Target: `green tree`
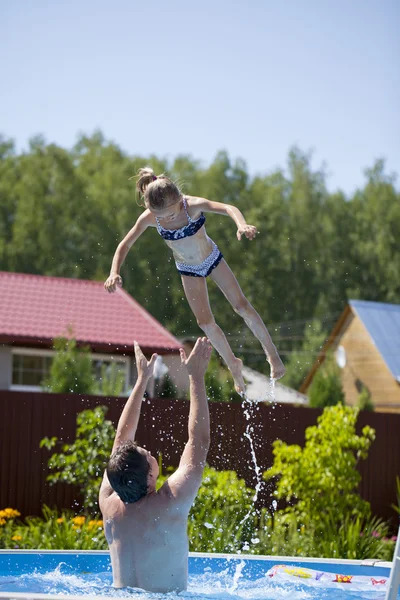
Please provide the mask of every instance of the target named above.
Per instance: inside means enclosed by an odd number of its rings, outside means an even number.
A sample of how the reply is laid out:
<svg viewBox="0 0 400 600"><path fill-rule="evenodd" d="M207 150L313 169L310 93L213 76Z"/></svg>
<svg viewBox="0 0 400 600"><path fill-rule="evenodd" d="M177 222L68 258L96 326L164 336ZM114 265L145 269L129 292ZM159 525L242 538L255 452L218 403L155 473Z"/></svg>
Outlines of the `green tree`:
<svg viewBox="0 0 400 600"><path fill-rule="evenodd" d="M0 264L2 269L10 269L10 245L12 241L13 233L13 226L18 199L15 191L18 181L20 175L18 165L18 160L13 142L4 138L0 134Z"/></svg>
<svg viewBox="0 0 400 600"><path fill-rule="evenodd" d="M374 410L374 406L369 389L365 386L363 386L358 398L358 408L361 410L365 410L372 411Z"/></svg>
<svg viewBox="0 0 400 600"><path fill-rule="evenodd" d="M233 385L232 377L228 369L221 363L221 359L213 351L205 376L205 382L207 394L210 401L226 402L235 401L241 401L241 397L235 391Z"/></svg>
<svg viewBox="0 0 400 600"><path fill-rule="evenodd" d="M333 361L327 358L324 365L317 370L312 381L309 392L309 401L310 407L317 408L321 408L338 404L344 404L345 398L341 381L339 369L333 363Z"/></svg>
<svg viewBox="0 0 400 600"><path fill-rule="evenodd" d="M108 365L104 363L101 367L101 374L100 381L94 385L94 393L99 395L110 396L121 396L125 390L125 375L118 370L118 365L114 362L112 362Z"/></svg>
<svg viewBox="0 0 400 600"><path fill-rule="evenodd" d="M33 138L27 151L17 153L11 140L0 138L0 260L2 269L69 277L104 280L108 274L116 246L133 225L143 208L137 205L134 182L129 179L142 166L149 164L158 172L169 172L187 193L233 204L243 211L247 221L257 226L260 232L256 239L237 242L234 223L228 218L213 214L207 215L207 231L220 247L247 297L271 329L274 340L284 357L291 356L287 376L297 385L303 365L299 355L309 343L303 324L315 318L327 332L350 298L400 303L400 253L397 245L400 234L400 196L394 175L387 173L384 161L378 160L366 172L365 184L352 195L327 192L325 168L314 168L312 155L295 147L289 151L287 164L270 172L250 177L245 163L221 151L206 168L194 158L182 155L169 162L154 156L130 156L98 131L90 135L81 135L71 150L47 143L41 136ZM137 242L128 255L122 270L125 288L163 324L180 336L198 335L199 329L186 301L173 259L155 230L148 230ZM265 370L265 356L258 342L230 307L218 288L209 281L210 302L217 321L227 334L233 348L253 368Z"/></svg>
<svg viewBox="0 0 400 600"><path fill-rule="evenodd" d="M49 377L42 383L48 391L56 393L71 393L90 394L94 393L95 387L92 371L92 362L89 353L89 347L78 347L75 338L67 338L61 337L54 340L54 348L56 352L51 365Z"/></svg>
<svg viewBox="0 0 400 600"><path fill-rule="evenodd" d="M42 439L39 447L46 447L49 451L58 444L61 451L53 454L48 461L49 468L53 471L47 478L50 483L65 482L79 487L83 498L83 507L89 512L98 511L98 495L104 470L110 456L115 435L115 430L111 422L105 419L105 415L108 409L104 406L99 406L92 410L85 410L77 415L76 440L71 444L64 444L55 437Z"/></svg>
<svg viewBox="0 0 400 600"><path fill-rule="evenodd" d="M286 364L286 373L282 382L286 385L293 388L298 389L314 363L327 337L326 331L322 330L322 323L318 320L314 320L310 323L307 323L304 332L304 340L300 349L291 352L289 360Z"/></svg>
<svg viewBox="0 0 400 600"><path fill-rule="evenodd" d="M273 445L274 463L263 476L267 479L278 477L275 495L278 500L287 502L290 506L275 513L275 519L285 522L294 516L298 524L311 523L316 528L321 525L326 514L337 523L346 515L363 518L370 516L370 504L360 498L358 488L361 477L356 467L359 461L366 458L370 447L375 437L375 431L368 426L364 427L361 435L357 435L355 428L359 410L339 405L325 408L316 425L306 428L304 449L297 445L289 445L277 439Z"/></svg>

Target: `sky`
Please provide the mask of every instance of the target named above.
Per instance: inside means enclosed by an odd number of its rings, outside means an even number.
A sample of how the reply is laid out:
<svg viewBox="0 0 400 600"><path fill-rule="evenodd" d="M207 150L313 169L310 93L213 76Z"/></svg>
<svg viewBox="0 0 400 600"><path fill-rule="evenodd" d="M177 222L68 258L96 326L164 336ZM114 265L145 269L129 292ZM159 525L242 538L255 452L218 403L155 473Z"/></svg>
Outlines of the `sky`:
<svg viewBox="0 0 400 600"><path fill-rule="evenodd" d="M294 145L313 153L312 168L326 167L328 189L341 189L348 195L365 183L363 171L379 158L386 159L387 171L400 173L400 0L202 0L198 3L179 0L113 0L70 0L63 2L36 0L0 0L0 133L15 140L18 150L26 149L29 138L42 133L46 140L70 149L80 133L91 134L96 128L130 155L157 156L171 160L180 155L190 155L206 167L220 150L226 150L232 160L243 158L251 175L264 174L287 164L288 150Z"/></svg>

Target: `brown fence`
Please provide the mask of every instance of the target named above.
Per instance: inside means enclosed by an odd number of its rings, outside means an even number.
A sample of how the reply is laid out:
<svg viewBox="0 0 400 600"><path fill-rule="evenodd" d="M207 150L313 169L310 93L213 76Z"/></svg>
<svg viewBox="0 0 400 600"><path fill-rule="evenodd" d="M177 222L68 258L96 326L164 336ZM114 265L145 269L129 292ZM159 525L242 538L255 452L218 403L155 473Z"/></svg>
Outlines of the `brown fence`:
<svg viewBox="0 0 400 600"><path fill-rule="evenodd" d="M116 424L126 399L90 397L81 398L77 395L67 395L0 391L0 508L10 507L17 508L24 515L40 515L43 504L60 508L79 508L80 500L77 490L63 483L51 487L47 481L49 451L39 448L40 440L46 436L57 436L65 442L74 441L77 412L103 404L109 407L107 416ZM371 503L373 512L381 517L395 519L395 514L390 505L396 502L395 478L400 474L400 415L364 412L359 416L358 429L367 424L376 429L376 439L370 450L368 459L359 465L362 476L361 495ZM154 455L162 453L164 466L176 466L186 440L188 409L188 401L154 399L144 402L137 438L139 442L150 449ZM219 469L233 469L251 485L255 484L248 440L243 435L247 424L241 404L210 403L212 442L208 458L209 464ZM320 410L281 405L276 406L254 405L252 419L254 426L254 445L259 466L264 470L272 465L272 442L277 439L303 445L305 428L315 423ZM271 503L271 484L264 484L261 500L266 506Z"/></svg>

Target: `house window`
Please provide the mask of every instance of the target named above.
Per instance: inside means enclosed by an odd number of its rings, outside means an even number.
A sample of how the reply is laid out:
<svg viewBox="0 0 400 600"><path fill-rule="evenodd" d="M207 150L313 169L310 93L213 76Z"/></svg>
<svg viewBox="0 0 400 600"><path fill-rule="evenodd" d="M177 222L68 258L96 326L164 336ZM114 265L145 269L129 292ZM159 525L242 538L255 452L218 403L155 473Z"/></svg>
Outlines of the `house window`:
<svg viewBox="0 0 400 600"><path fill-rule="evenodd" d="M13 357L13 366L12 385L15 386L40 387L49 374L52 359L51 356L14 354Z"/></svg>
<svg viewBox="0 0 400 600"><path fill-rule="evenodd" d="M11 389L23 391L41 391L44 381L49 375L52 362L55 352L52 350L39 350L20 347L22 348L13 348L12 381ZM112 395L114 393L125 393L129 386L129 358L120 356L116 357L103 354L91 354L93 378L100 394Z"/></svg>
<svg viewBox="0 0 400 600"><path fill-rule="evenodd" d="M129 384L128 379L128 363L126 360L122 361L114 359L96 358L93 356L92 368L94 378L98 385L101 392L107 395L111 393L116 393L116 394L125 392ZM105 378L109 384L107 386L104 380Z"/></svg>

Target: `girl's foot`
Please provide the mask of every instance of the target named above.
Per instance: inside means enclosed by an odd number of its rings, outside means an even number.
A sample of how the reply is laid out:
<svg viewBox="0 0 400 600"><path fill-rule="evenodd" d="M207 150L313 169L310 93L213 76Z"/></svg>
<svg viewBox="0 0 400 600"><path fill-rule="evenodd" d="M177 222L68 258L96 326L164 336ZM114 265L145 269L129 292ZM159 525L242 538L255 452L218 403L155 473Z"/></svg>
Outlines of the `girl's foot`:
<svg viewBox="0 0 400 600"><path fill-rule="evenodd" d="M242 373L242 369L243 365L242 360L236 357L235 361L231 367L229 367L234 380L234 386L237 393L244 396L246 388Z"/></svg>
<svg viewBox="0 0 400 600"><path fill-rule="evenodd" d="M270 365L271 370L270 371L270 376L271 378L276 380L282 378L285 374L286 370L278 354L277 354L272 357L267 357L267 359Z"/></svg>

